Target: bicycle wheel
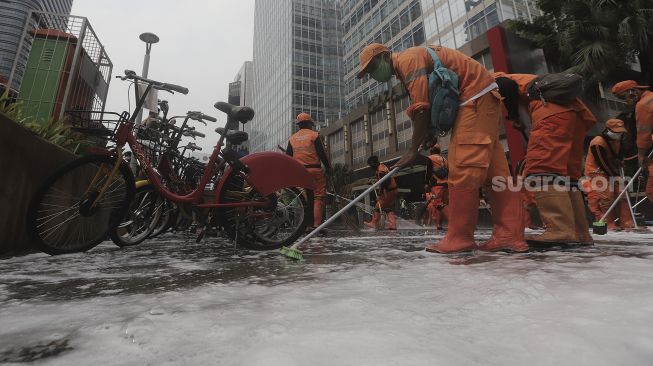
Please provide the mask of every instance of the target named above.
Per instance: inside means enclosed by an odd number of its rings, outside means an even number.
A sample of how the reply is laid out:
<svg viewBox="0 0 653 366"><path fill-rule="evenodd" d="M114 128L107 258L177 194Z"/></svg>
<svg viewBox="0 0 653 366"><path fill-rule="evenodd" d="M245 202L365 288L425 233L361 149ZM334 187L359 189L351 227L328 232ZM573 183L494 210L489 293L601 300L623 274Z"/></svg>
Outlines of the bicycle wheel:
<svg viewBox="0 0 653 366"><path fill-rule="evenodd" d="M134 194L134 179L128 165L121 161L116 174L101 197L99 196L116 164L116 159L110 156L90 155L72 161L59 169L45 181L41 185L32 199L27 214L27 227L29 235L36 246L44 252L53 255L86 251L106 239L110 229L116 226L124 215Z"/></svg>
<svg viewBox="0 0 653 366"><path fill-rule="evenodd" d="M112 241L119 247L132 246L138 245L146 239L152 232L155 228L162 214L164 199L155 189L153 185L149 184L136 189L134 197L131 202L123 220L117 227L110 229L110 236Z"/></svg>
<svg viewBox="0 0 653 366"><path fill-rule="evenodd" d="M239 244L246 248L254 250L273 250L289 245L299 238L304 232L309 220L309 208L302 190L293 186L280 189L267 197L274 204L268 208L255 208L249 207L241 209L224 209L220 214L221 224L229 237L233 240L237 238ZM236 175L231 175L225 183L221 195L221 202L232 202L258 200L262 198L259 194L245 183L242 178Z"/></svg>
<svg viewBox="0 0 653 366"><path fill-rule="evenodd" d="M154 230L150 233L149 238L154 238L158 236L169 229L172 218L174 215L174 208L171 203L164 199L163 204L162 212L160 217L158 221L155 226Z"/></svg>

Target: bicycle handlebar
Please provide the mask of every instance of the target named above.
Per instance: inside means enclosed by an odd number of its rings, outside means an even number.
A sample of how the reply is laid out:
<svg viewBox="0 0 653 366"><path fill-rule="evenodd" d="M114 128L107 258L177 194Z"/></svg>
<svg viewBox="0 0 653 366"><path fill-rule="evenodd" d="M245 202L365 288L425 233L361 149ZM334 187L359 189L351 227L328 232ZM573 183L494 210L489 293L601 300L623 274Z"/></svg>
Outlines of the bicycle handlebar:
<svg viewBox="0 0 653 366"><path fill-rule="evenodd" d="M185 147L188 149L200 151L202 151L202 147L200 147L195 144L191 142Z"/></svg>
<svg viewBox="0 0 653 366"><path fill-rule="evenodd" d="M207 120L213 122L217 122L217 119L213 117L203 114L201 115L201 119Z"/></svg>
<svg viewBox="0 0 653 366"><path fill-rule="evenodd" d="M205 120L213 122L217 122L217 119L213 117L206 115L201 112L197 111L191 111L187 112L187 116L192 119L197 121L201 121Z"/></svg>
<svg viewBox="0 0 653 366"><path fill-rule="evenodd" d="M194 130L189 130L182 133L186 136L193 137L199 137L204 138L206 137L205 134L202 133Z"/></svg>
<svg viewBox="0 0 653 366"><path fill-rule="evenodd" d="M154 87L178 92L185 95L190 91L186 88L178 85L160 82L138 76L135 71L129 70L125 70L125 76L115 76L123 80L130 79L144 82L145 83L150 84Z"/></svg>

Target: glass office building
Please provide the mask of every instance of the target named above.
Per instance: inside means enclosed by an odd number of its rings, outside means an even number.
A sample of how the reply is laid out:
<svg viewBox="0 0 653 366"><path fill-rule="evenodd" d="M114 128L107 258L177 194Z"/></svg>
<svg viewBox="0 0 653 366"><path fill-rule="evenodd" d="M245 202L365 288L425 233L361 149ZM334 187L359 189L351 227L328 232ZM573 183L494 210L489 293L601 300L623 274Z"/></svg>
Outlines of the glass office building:
<svg viewBox="0 0 653 366"><path fill-rule="evenodd" d="M254 89L252 106L255 110L257 116L245 127L250 136L250 151L276 150L278 144L285 147L288 139L295 129L294 117L301 112L310 113L320 128L340 118L342 114L342 87L339 9L337 0L257 0L255 6L254 51Z"/></svg>
<svg viewBox="0 0 653 366"><path fill-rule="evenodd" d="M69 15L72 7L73 0L2 0L0 3L0 83L6 82L9 78L23 33L28 14L30 10ZM27 60L27 54L23 54L22 59ZM17 85L12 86L17 88Z"/></svg>
<svg viewBox="0 0 653 366"><path fill-rule="evenodd" d="M422 10L419 0L345 0L341 1L343 32L343 54L344 76L346 87L346 93L345 100L347 109L351 110L365 103L371 98L386 90L389 86L384 83L378 83L368 77L357 79L356 75L359 68L359 53L367 45L374 42L384 44L394 51L399 51L425 42L425 34L422 19Z"/></svg>

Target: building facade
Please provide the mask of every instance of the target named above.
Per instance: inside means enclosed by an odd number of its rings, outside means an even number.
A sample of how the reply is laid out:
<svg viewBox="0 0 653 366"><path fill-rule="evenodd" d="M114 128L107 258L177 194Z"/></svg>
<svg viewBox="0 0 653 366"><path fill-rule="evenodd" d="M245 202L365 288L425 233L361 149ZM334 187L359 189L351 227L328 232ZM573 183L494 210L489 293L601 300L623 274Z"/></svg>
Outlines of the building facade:
<svg viewBox="0 0 653 366"><path fill-rule="evenodd" d="M19 45L23 36L23 31L30 11L38 11L69 15L72 7L73 0L4 0L0 2L0 83L4 83L8 81L14 61L18 52ZM22 60L26 60L28 55L21 51L20 56ZM18 85L11 85L16 90Z"/></svg>
<svg viewBox="0 0 653 366"><path fill-rule="evenodd" d="M250 106L250 108L252 104L253 82L253 65L252 61L245 61L234 78L234 82L230 83L230 94L229 92L230 99L229 103L241 106ZM231 89L232 84L238 91L238 99L233 99L233 103L231 98L232 94Z"/></svg>
<svg viewBox="0 0 653 366"><path fill-rule="evenodd" d="M339 9L337 0L256 0L255 7L254 51L254 90L252 104L256 114L253 120L244 127L250 136L250 148L254 151L275 150L278 144L284 146L294 130L294 117L301 112L310 113L320 128L340 118L343 112L340 34Z"/></svg>

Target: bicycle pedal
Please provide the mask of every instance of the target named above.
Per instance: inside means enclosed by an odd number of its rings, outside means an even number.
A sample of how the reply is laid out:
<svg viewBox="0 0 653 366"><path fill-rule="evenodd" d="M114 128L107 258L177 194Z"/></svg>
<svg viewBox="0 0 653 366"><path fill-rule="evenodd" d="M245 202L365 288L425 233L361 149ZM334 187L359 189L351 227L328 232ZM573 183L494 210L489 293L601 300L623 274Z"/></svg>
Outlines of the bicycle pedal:
<svg viewBox="0 0 653 366"><path fill-rule="evenodd" d="M206 227L202 227L204 228L200 229L197 237L195 241L197 242L195 243L200 243L201 241L204 237L206 233Z"/></svg>
<svg viewBox="0 0 653 366"><path fill-rule="evenodd" d="M124 222L119 225L118 228L125 228L133 224L134 222L133 220L129 220L131 221Z"/></svg>

